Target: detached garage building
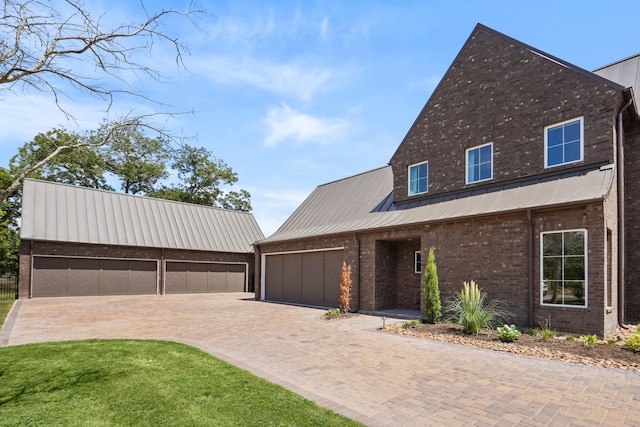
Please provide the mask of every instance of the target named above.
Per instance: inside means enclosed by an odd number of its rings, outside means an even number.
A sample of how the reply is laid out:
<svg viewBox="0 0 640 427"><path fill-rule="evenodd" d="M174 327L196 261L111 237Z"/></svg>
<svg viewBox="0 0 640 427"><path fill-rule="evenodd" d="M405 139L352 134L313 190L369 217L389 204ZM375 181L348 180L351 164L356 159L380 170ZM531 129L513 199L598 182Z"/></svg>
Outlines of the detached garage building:
<svg viewBox="0 0 640 427"><path fill-rule="evenodd" d="M45 297L182 293L230 292L253 291L254 256L252 242L265 238L254 217L249 213L188 204L35 180L25 180L23 191L20 267L20 298Z"/></svg>

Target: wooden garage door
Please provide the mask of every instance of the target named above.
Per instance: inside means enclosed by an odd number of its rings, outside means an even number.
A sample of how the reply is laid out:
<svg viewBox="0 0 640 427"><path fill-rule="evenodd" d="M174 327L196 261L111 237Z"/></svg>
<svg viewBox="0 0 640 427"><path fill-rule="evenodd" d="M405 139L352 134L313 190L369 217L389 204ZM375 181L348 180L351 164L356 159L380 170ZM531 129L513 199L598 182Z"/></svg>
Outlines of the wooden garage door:
<svg viewBox="0 0 640 427"><path fill-rule="evenodd" d="M53 257L33 257L33 268L32 297L41 297L81 296L157 294L157 261L71 258Z"/></svg>
<svg viewBox="0 0 640 427"><path fill-rule="evenodd" d="M267 300L302 304L326 307L338 307L339 301L339 289L341 269L344 254L342 250L266 255L265 260L265 296Z"/></svg>
<svg viewBox="0 0 640 427"><path fill-rule="evenodd" d="M190 293L240 292L245 291L246 275L246 264L204 263L166 261L165 288L165 293L169 294Z"/></svg>

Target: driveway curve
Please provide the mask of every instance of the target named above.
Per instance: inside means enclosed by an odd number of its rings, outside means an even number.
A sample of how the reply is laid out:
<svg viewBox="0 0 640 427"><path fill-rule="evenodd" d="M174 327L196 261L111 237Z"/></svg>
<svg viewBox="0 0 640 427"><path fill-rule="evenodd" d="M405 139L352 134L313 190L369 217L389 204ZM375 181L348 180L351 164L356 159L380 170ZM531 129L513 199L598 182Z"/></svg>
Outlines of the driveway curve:
<svg viewBox="0 0 640 427"><path fill-rule="evenodd" d="M551 426L640 425L640 373L572 364L378 332L383 320L379 317L360 315L348 319L325 321L320 318L324 310L254 301L251 293L226 294L19 299L0 333L0 346L62 340L130 338L171 340L193 345L213 355L300 394L321 405L371 426L510 426L514 425Z"/></svg>

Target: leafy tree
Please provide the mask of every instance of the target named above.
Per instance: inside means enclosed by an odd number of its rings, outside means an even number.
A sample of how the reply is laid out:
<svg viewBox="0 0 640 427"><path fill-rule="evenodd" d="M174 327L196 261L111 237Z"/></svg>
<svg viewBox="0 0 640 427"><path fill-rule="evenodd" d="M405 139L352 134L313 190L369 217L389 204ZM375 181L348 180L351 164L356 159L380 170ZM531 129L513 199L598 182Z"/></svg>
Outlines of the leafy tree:
<svg viewBox="0 0 640 427"><path fill-rule="evenodd" d="M0 23L0 93L5 90L15 92L33 89L50 94L52 100L68 117L73 118L64 108L62 100L74 98L74 94L84 95L89 94L104 100L107 112L122 96L133 96L148 100L143 95L134 91L126 80L123 72L159 80L160 72L135 59L151 54L156 43L167 44L174 49L177 64L181 66L184 47L174 38L163 31L163 26L170 17L189 17L198 11L162 10L156 13L149 13L141 1L141 8L147 17L141 22L125 23L106 28L102 17L94 18L81 0L4 0ZM13 181L8 185L3 186L0 203L20 188L25 178L63 152L89 146L105 145L109 141L114 129L143 126L154 114L141 116L126 115L115 121L104 134L105 138L90 143L70 143L57 148L40 160L19 173L12 171ZM75 66L80 60L84 66Z"/></svg>
<svg viewBox="0 0 640 427"><path fill-rule="evenodd" d="M19 258L19 238L17 218L19 217L20 207L20 203L15 196L0 203L0 275L11 274L18 274ZM8 185L11 181L11 175L7 169L0 167L0 185Z"/></svg>
<svg viewBox="0 0 640 427"><path fill-rule="evenodd" d="M439 283L435 261L434 249L432 247L429 251L427 263L424 272L424 287L423 291L424 319L425 322L434 324L439 322L442 314L439 287Z"/></svg>
<svg viewBox="0 0 640 427"><path fill-rule="evenodd" d="M169 158L169 145L166 139L160 137L150 138L145 135L140 128L129 127L121 129L115 133L108 145L104 147L103 154L105 158L105 169L120 179L122 190L126 193L135 194L139 193L146 194L153 191L158 181L168 176L166 164Z"/></svg>
<svg viewBox="0 0 640 427"><path fill-rule="evenodd" d="M13 157L10 162L10 172L15 176L24 171L31 170L27 177L100 189L113 189L106 183L105 172L106 164L101 154L90 147L81 145L86 142L85 138L75 133L62 129L55 129L36 135L34 139L18 149L18 154ZM42 162L56 150L60 147L79 146L72 150L64 150L54 157L42 164L39 168L33 169L33 166Z"/></svg>
<svg viewBox="0 0 640 427"><path fill-rule="evenodd" d="M247 191L225 193L221 186L234 184L238 179L236 173L220 159L216 159L209 150L203 147L198 148L188 145L184 145L175 152L172 168L176 171L181 185L163 186L157 190L149 193L150 196L189 203L226 208L234 208L245 211L251 210L250 195Z"/></svg>

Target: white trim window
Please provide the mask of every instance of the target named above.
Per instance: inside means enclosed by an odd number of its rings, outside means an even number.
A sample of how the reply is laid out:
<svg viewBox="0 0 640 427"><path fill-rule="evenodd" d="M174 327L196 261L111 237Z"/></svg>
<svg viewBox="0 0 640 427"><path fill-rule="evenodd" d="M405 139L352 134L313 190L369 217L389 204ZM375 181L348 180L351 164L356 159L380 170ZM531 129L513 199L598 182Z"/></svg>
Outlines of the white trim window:
<svg viewBox="0 0 640 427"><path fill-rule="evenodd" d="M489 180L493 178L493 143L489 143L468 149L466 151L466 184L474 183Z"/></svg>
<svg viewBox="0 0 640 427"><path fill-rule="evenodd" d="M575 119L570 120L549 126L544 128L544 159L546 168L582 161L584 156L584 135L583 116Z"/></svg>
<svg viewBox="0 0 640 427"><path fill-rule="evenodd" d="M428 162L423 162L408 166L408 192L409 196L427 193L428 189Z"/></svg>
<svg viewBox="0 0 640 427"><path fill-rule="evenodd" d="M553 306L587 307L587 229L569 230L555 232L547 232L541 233L540 241L541 265L541 304Z"/></svg>
<svg viewBox="0 0 640 427"><path fill-rule="evenodd" d="M416 274L420 274L421 272L421 251L415 251L414 256L414 271Z"/></svg>

